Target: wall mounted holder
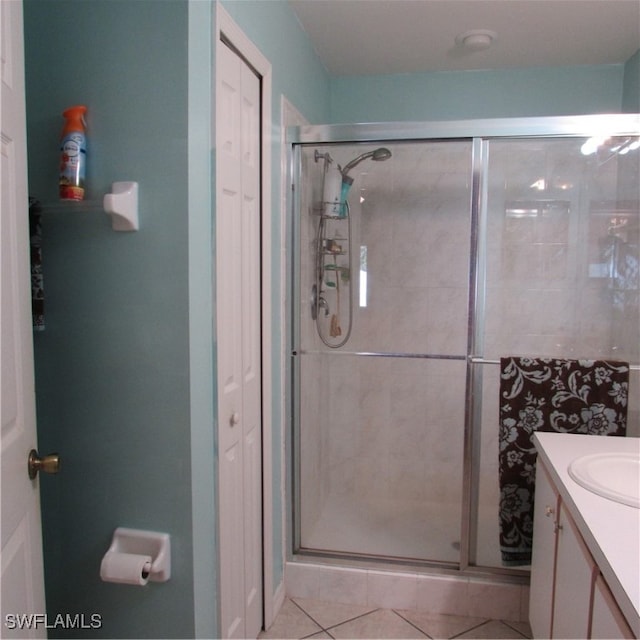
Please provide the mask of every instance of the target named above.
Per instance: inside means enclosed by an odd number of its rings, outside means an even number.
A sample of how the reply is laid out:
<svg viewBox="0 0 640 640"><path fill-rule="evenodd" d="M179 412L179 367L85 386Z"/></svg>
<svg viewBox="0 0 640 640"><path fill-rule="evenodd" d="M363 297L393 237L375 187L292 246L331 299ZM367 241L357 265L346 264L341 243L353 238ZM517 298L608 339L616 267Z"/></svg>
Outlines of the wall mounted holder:
<svg viewBox="0 0 640 640"><path fill-rule="evenodd" d="M112 217L112 229L115 231L136 231L139 229L138 212L138 182L114 182L112 185L112 193L105 194L103 200L103 206L106 213Z"/></svg>
<svg viewBox="0 0 640 640"><path fill-rule="evenodd" d="M164 582L170 579L171 571L170 536L164 533L118 527L114 532L111 545L102 559L100 571L101 579L106 582L144 586L148 581L157 582Z"/></svg>

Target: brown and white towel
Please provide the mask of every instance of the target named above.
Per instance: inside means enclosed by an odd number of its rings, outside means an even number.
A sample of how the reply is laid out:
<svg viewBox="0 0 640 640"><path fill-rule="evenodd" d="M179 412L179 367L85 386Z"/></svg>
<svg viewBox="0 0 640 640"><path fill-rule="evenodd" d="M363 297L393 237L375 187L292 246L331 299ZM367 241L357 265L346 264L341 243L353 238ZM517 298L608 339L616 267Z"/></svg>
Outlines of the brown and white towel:
<svg viewBox="0 0 640 640"><path fill-rule="evenodd" d="M505 566L530 565L532 542L536 452L532 440L533 433L537 431L622 436L626 435L628 379L629 373L628 363L598 360L570 360L541 358L501 357L500 393L499 472L500 494L499 520L502 561Z"/></svg>

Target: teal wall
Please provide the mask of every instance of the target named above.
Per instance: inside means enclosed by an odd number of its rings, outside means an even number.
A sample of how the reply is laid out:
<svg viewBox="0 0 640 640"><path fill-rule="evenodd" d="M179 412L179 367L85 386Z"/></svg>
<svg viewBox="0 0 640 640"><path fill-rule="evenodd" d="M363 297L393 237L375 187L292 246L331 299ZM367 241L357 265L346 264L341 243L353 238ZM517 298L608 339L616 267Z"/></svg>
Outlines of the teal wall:
<svg viewBox="0 0 640 640"><path fill-rule="evenodd" d="M598 66L472 71L442 72L333 78L331 88L331 115L333 123L405 121L451 120L485 118L571 115L620 112L623 76L623 65L602 65Z"/></svg>
<svg viewBox="0 0 640 640"><path fill-rule="evenodd" d="M629 113L640 113L640 49L624 64L624 83L622 101L622 111Z"/></svg>
<svg viewBox="0 0 640 640"><path fill-rule="evenodd" d="M182 0L133 2L126 0L59 1L25 0L27 111L30 193L49 203L57 197L58 142L64 108L77 103L87 104L89 125L88 198L99 200L115 180L136 180L140 186L140 230L135 233L113 233L109 219L103 212L44 212L43 237L46 331L35 334L35 347L39 449L60 452L63 468L58 476L41 478L47 600L49 613L99 613L104 623L100 631L50 629L50 637L188 637L194 634L191 485L188 259L187 64L188 3ZM172 580L143 588L103 583L99 577L100 561L117 526L164 531L172 535Z"/></svg>
<svg viewBox="0 0 640 640"><path fill-rule="evenodd" d="M104 627L96 631L79 630L75 635L97 637L214 637L217 629L215 483L215 342L211 320L216 308L212 294L214 217L212 190L215 161L211 123L212 28L216 13L211 2L103 0L25 0L25 21L30 193L49 203L57 198L58 142L64 108L77 103L87 104L90 141L87 198L97 204L114 180L137 180L140 185L140 232L116 234L99 208L83 213L50 210L44 217L44 261L47 328L35 340L40 450L59 450L64 461L61 475L41 480L48 612L100 612ZM274 341L274 469L280 469L282 445L280 368L281 332L279 271L276 262L280 252L280 98L283 93L311 122L329 120L329 79L285 1L233 3L229 8L273 65L273 135ZM165 530L172 535L173 574L169 582L140 588L102 583L98 568L115 526ZM277 471L274 477L274 587L283 580L281 488ZM50 636L74 636L74 632L51 630Z"/></svg>
<svg viewBox="0 0 640 640"><path fill-rule="evenodd" d="M272 105L274 146L279 149L280 123L280 96L284 95L311 123L326 123L330 117L330 77L318 59L308 38L285 0L222 0L223 7L246 35L259 49L272 65L273 79L273 101ZM280 159L277 155L276 169L279 169Z"/></svg>
<svg viewBox="0 0 640 640"><path fill-rule="evenodd" d="M192 509L193 571L195 638L211 638L217 634L218 600L216 492L215 389L215 351L213 331L214 303L212 292L213 275L213 228L212 201L214 168L212 149L211 115L213 111L212 79L212 37L215 13L210 2L190 2L188 21L188 170L189 298L189 332L190 354Z"/></svg>
<svg viewBox="0 0 640 640"><path fill-rule="evenodd" d="M107 216L96 210L85 213L50 211L44 221L45 332L35 335L39 444L41 451L59 450L64 461L61 475L42 478L46 583L49 612L101 613L104 629L76 634L85 637L214 637L217 626L215 471L215 337L212 331L215 215L212 192L215 169L214 132L211 127L214 5L204 0L25 0L28 141L30 193L47 202L55 200L61 110L79 102L89 106L89 199L99 200L115 180L137 180L140 185L140 232L113 233ZM283 283L279 282L281 151L280 103L282 94L312 123L470 118L620 111L623 87L626 105L636 105L638 56L623 66L341 78L329 77L285 0L222 0L225 9L272 64L272 160L273 403L274 589L283 579L281 519L285 511L279 473L283 443L280 372L284 319L279 315ZM166 531L172 535L173 576L169 582L140 588L101 583L97 572L114 528L120 525ZM51 630L50 635L74 635Z"/></svg>

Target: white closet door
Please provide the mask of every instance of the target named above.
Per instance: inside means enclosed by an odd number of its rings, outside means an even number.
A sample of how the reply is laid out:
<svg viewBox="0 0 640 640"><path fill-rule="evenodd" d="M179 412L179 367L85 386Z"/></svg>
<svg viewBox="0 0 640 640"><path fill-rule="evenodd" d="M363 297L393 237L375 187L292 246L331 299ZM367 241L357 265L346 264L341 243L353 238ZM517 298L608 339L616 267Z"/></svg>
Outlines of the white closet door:
<svg viewBox="0 0 640 640"><path fill-rule="evenodd" d="M221 584L221 628L225 638L256 638L262 625L262 528L261 389L260 226L260 80L242 59L226 46L218 46L216 135L217 189L216 227L218 381L220 546Z"/></svg>

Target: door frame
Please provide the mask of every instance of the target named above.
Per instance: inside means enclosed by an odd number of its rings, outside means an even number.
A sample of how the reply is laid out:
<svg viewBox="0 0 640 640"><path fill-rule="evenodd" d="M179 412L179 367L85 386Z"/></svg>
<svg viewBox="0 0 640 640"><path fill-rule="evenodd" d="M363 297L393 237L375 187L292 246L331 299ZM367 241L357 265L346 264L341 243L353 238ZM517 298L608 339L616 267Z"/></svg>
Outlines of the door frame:
<svg viewBox="0 0 640 640"><path fill-rule="evenodd" d="M220 2L216 2L216 10L213 47L216 52L219 46L225 46L221 40L222 36L254 68L261 78L261 268L261 349L262 365L261 369L262 383L262 478L263 542L262 546L263 570L264 625L267 629L272 623L276 613L284 598L284 586L282 582L274 590L273 537L273 514L272 395L273 351L272 328L272 214L271 188L272 166L271 157L272 69L270 63L255 45L244 33L222 6Z"/></svg>

